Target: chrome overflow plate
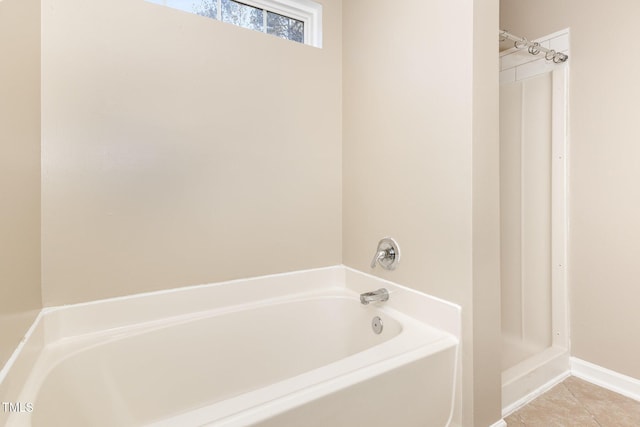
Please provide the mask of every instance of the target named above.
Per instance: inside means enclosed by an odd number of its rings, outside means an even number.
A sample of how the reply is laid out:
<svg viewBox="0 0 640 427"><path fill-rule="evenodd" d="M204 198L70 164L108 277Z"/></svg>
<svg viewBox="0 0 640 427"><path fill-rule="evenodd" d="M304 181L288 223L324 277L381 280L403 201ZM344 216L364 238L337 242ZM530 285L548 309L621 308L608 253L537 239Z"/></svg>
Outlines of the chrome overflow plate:
<svg viewBox="0 0 640 427"><path fill-rule="evenodd" d="M372 320L371 324L373 331L375 334L379 334L382 332L383 328L383 324L382 320L379 316L375 316Z"/></svg>

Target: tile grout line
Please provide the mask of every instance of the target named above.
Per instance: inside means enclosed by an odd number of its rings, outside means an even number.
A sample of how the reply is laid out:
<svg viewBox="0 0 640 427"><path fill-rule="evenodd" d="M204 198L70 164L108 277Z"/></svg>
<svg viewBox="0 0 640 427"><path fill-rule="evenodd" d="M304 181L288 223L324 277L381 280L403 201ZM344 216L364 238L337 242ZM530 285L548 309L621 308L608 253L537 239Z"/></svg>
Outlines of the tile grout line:
<svg viewBox="0 0 640 427"><path fill-rule="evenodd" d="M598 419L596 417L584 404L574 393L571 389L572 388L568 387L564 382L562 383L561 383L565 388L574 398L579 404L591 417L594 421L599 427L603 427L600 423Z"/></svg>

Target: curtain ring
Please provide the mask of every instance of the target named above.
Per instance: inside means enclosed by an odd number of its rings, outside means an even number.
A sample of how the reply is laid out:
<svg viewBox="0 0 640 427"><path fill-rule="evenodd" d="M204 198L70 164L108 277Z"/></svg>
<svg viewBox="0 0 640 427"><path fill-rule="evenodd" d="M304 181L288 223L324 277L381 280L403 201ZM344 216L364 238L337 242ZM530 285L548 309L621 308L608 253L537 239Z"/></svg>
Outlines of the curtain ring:
<svg viewBox="0 0 640 427"><path fill-rule="evenodd" d="M545 54L545 60L546 60L550 61L554 59L556 55L556 51L555 50L551 50L546 53Z"/></svg>
<svg viewBox="0 0 640 427"><path fill-rule="evenodd" d="M558 64L566 61L567 57L565 54L561 53L558 53L554 55L553 60L554 63Z"/></svg>
<svg viewBox="0 0 640 427"><path fill-rule="evenodd" d="M529 47L528 52L533 55L536 55L540 53L541 52L539 48L538 48L540 45L540 43L536 42L534 44Z"/></svg>
<svg viewBox="0 0 640 427"><path fill-rule="evenodd" d="M516 41L514 42L514 46L519 49L520 49L524 48L527 44L527 39L523 37L521 40L522 41Z"/></svg>

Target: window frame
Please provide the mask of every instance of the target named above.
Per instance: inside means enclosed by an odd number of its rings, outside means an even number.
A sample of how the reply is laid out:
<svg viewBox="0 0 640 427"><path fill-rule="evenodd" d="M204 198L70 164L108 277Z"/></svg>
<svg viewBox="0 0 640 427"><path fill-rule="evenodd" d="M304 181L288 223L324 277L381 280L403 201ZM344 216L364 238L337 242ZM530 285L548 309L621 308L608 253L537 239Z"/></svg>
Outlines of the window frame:
<svg viewBox="0 0 640 427"><path fill-rule="evenodd" d="M304 26L304 44L310 45L315 47L322 48L322 5L314 1L308 0L233 0L239 3L261 9L267 12L271 12L303 22ZM221 0L218 0L218 15L217 19L222 23L221 14Z"/></svg>

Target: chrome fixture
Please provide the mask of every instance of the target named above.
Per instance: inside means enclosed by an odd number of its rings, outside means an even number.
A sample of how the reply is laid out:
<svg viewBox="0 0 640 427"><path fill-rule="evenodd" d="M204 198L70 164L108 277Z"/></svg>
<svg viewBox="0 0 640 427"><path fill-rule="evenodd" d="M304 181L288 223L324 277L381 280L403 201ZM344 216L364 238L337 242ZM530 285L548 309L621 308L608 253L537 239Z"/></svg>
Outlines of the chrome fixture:
<svg viewBox="0 0 640 427"><path fill-rule="evenodd" d="M383 328L383 323L382 319L378 316L375 316L372 320L371 324L373 331L375 334L379 334L382 332Z"/></svg>
<svg viewBox="0 0 640 427"><path fill-rule="evenodd" d="M371 268L375 268L378 263L385 269L390 270L394 270L399 262L400 258L400 251L397 242L391 238L384 238L379 241L376 253L371 263Z"/></svg>
<svg viewBox="0 0 640 427"><path fill-rule="evenodd" d="M367 305L371 302L383 302L389 300L389 294L386 288L381 288L372 292L362 293L360 296L360 301L363 305Z"/></svg>

